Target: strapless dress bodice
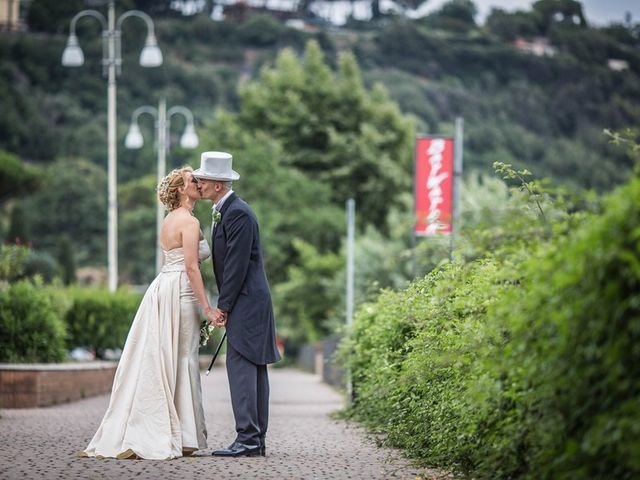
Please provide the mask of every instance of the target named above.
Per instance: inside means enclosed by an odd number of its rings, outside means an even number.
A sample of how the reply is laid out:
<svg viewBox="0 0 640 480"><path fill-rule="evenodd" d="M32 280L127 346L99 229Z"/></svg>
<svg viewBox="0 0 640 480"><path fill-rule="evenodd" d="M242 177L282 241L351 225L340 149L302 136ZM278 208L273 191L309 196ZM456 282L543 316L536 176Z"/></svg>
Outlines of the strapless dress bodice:
<svg viewBox="0 0 640 480"><path fill-rule="evenodd" d="M171 271L184 270L184 251L183 247L177 247L169 250L163 250L165 261L162 271ZM201 262L208 258L211 254L210 248L206 240L202 239L199 243L198 250L198 257L200 262Z"/></svg>

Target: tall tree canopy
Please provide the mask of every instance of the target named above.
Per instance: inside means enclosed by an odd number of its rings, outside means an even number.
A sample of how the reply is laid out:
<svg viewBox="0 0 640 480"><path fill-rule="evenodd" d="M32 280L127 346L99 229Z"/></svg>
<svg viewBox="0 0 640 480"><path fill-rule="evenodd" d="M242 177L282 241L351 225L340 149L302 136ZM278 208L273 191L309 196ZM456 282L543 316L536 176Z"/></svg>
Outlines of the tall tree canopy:
<svg viewBox="0 0 640 480"><path fill-rule="evenodd" d="M333 192L332 200L342 206L347 198L354 197L359 205L360 217L368 223L380 222L380 212L393 203L399 192L410 189L413 130L412 122L402 115L396 103L390 100L384 88L378 84L369 90L364 87L358 65L352 54L346 53L339 56L337 73L330 69L317 42L311 41L307 44L303 58L299 59L291 49L285 49L278 56L274 67L267 67L262 70L259 80L250 83L241 90L240 123L251 130L264 132L280 141L283 146L285 162L312 177L329 185Z"/></svg>

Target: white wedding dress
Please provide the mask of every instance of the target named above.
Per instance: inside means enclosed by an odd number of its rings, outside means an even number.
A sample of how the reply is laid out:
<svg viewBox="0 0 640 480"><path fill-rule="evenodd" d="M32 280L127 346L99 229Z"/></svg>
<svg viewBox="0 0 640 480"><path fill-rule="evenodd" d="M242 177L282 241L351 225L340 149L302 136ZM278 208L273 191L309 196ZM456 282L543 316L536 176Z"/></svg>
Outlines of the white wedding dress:
<svg viewBox="0 0 640 480"><path fill-rule="evenodd" d="M182 246L165 252L165 265L145 293L131 326L115 376L109 405L101 424L82 456L122 458L136 456L146 459L172 459L206 447L206 431L202 401L198 356L200 323L197 302L185 271L184 254ZM206 239L199 242L199 260L205 260L211 253Z"/></svg>

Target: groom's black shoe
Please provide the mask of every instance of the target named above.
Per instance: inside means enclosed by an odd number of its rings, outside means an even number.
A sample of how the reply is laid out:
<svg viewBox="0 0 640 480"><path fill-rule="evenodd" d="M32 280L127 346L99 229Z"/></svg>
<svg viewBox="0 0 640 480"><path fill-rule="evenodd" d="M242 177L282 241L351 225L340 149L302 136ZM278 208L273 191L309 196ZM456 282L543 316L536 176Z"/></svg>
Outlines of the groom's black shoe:
<svg viewBox="0 0 640 480"><path fill-rule="evenodd" d="M261 456L261 446L257 445L247 445L236 441L226 449L222 449L213 451L212 454L214 456L231 457L250 456Z"/></svg>

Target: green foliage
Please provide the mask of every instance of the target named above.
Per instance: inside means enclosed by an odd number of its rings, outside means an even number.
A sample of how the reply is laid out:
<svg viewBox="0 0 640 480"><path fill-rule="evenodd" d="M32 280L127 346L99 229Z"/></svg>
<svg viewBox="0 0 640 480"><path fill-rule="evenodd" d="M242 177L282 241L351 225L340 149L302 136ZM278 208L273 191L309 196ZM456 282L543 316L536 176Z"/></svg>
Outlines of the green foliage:
<svg viewBox="0 0 640 480"><path fill-rule="evenodd" d="M613 132L609 129L605 129L604 134L610 138L611 143L619 147L624 146L629 150L632 157L635 162L635 170L636 176L640 175L640 128L628 128L620 132Z"/></svg>
<svg viewBox="0 0 640 480"><path fill-rule="evenodd" d="M497 448L479 450L479 470L486 475L496 464L513 465L514 471L526 471L525 478L633 478L640 474L638 432L640 377L639 367L640 351L636 346L639 335L640 305L640 181L635 179L606 199L604 214L592 217L573 235L546 248L524 264L522 288L510 291L490 314L496 330L509 330L511 339L488 364L489 379L479 388L490 386L482 420L488 434L500 441ZM518 455L513 449L518 445L525 448L525 455Z"/></svg>
<svg viewBox="0 0 640 480"><path fill-rule="evenodd" d="M23 164L17 157L7 152L0 150L0 203L12 197L16 197L32 192L40 186L40 172L34 167Z"/></svg>
<svg viewBox="0 0 640 480"><path fill-rule="evenodd" d="M247 21L242 23L238 29L238 35L242 42L250 46L263 47L273 45L277 43L280 36L286 29L283 24L270 15L264 14L250 17Z"/></svg>
<svg viewBox="0 0 640 480"><path fill-rule="evenodd" d="M56 32L60 33L68 29L68 23L73 16L84 8L84 3L80 0L68 0L63 2L59 2L47 0L32 0L29 4L26 19L28 25L31 30L35 31Z"/></svg>
<svg viewBox="0 0 640 480"><path fill-rule="evenodd" d="M131 180L119 188L119 204L120 208L119 223L119 247L122 259L126 257L127 261L121 261L119 267L119 276L125 283L140 284L150 283L155 276L155 258L157 241L156 236L156 209L157 203L156 186L157 178L154 174Z"/></svg>
<svg viewBox="0 0 640 480"><path fill-rule="evenodd" d="M30 236L25 217L25 212L22 203L16 203L11 209L11 213L9 227L6 237L6 242L11 243L17 243L17 244L29 242Z"/></svg>
<svg viewBox="0 0 640 480"><path fill-rule="evenodd" d="M640 352L638 348L640 313L640 180L635 179L606 199L602 213L576 215L576 219L550 217L556 232L564 233L546 240L538 235L521 239L517 245L473 261L447 264L399 292L385 291L375 302L359 308L351 337L342 345L342 358L351 366L357 399L350 413L374 429L384 432L389 443L401 447L428 464L453 468L477 478L573 478L634 478L640 474L637 420L640 416ZM575 228L567 234L566 224Z"/></svg>
<svg viewBox="0 0 640 480"><path fill-rule="evenodd" d="M531 176L531 172L525 169L520 171L515 170L512 165L499 162L494 162L493 167L496 172L502 174L502 178L505 180L514 180L518 182L521 191L526 191L529 197L537 206L543 220L546 221L546 218L540 202L541 196L541 192L536 182L534 181L526 181L524 177Z"/></svg>
<svg viewBox="0 0 640 480"><path fill-rule="evenodd" d="M326 323L326 319L333 319L339 314L336 310L339 304L340 292L330 281L336 274L338 270L344 268L344 263L342 257L331 253L321 254L311 245L307 244L300 240L294 240L293 245L296 249L300 257L299 263L288 267L288 280L275 286L273 293L280 334L293 346L298 346L305 342L320 340L332 332Z"/></svg>
<svg viewBox="0 0 640 480"><path fill-rule="evenodd" d="M475 18L477 14L477 9L474 3L470 0L449 0L437 11L426 17L424 21L425 25L435 27L439 29L455 32L466 32L476 27Z"/></svg>
<svg viewBox="0 0 640 480"><path fill-rule="evenodd" d="M462 184L460 227L456 240L455 255L468 261L485 257L489 251L501 256L519 250L533 241L548 239L553 235L553 231L542 221L539 208L531 199L529 193L516 186L510 188L497 178L476 174L470 175ZM549 195L545 193L544 197L540 199L543 208L553 220L566 220L566 212L549 200Z"/></svg>
<svg viewBox="0 0 640 480"><path fill-rule="evenodd" d="M605 65L609 58L614 58L633 59L634 55L630 52L625 54L626 50L613 38L602 31L591 31L579 28L566 28L553 27L550 32L550 36L553 43L582 62Z"/></svg>
<svg viewBox="0 0 640 480"><path fill-rule="evenodd" d="M428 20L392 19L340 35L328 30L313 35L288 28L266 16L254 17L243 23L212 21L206 13L176 17L166 1L128 0L117 5L118 11L137 7L155 13L156 34L166 62L159 69L143 69L136 62L145 32L125 21L123 33L123 70L118 79L117 142L123 141L132 110L165 96L169 106L181 104L193 109L203 149L229 149L242 176L235 189L253 205L260 219L266 265L272 286L289 281L289 267L307 268L292 241L299 238L323 256L339 255L344 227L343 201L354 194L358 203L357 301L368 299L381 287L402 288L414 274L423 275L448 256L446 241L420 241L411 256L410 219L411 164L414 131L451 134L454 116L465 116L465 176L476 191L462 194L480 199L483 207L467 204L458 241L459 256L468 260L485 256L485 250L516 250L533 238L547 239L559 233L546 230L538 220L535 203L525 203L527 192L487 189L480 179L496 161L512 165L516 172L528 167L570 189L591 188L603 192L628 179L635 161L633 155L612 147L601 133L605 125L617 131L640 123L638 29L629 22L609 29L574 25L575 1L546 1L529 11L491 15L485 27L474 25L473 4L463 1L450 2ZM70 19L80 8L75 0L62 7L37 0L24 5L27 17L47 19L43 34L34 22L30 32L0 36L0 147L16 155L9 163L0 154L0 201L13 197L2 208L1 237L14 226L33 240L41 273L57 253L60 234L69 234L78 266L104 265L106 257L106 85L100 67L101 43L97 21L78 22L78 34L87 62L81 69L68 69L59 64ZM146 144L139 152L118 147L120 275L123 282L146 284L154 277L155 229L154 175L156 158L151 121L141 122ZM509 43L515 36L535 37L545 33L559 53L554 57L538 57L521 52ZM172 123L168 167L198 163L197 154L174 146L183 122ZM551 202L568 201L568 193L551 192L545 188L541 205L550 223L567 216ZM27 166L36 162L50 169L33 177L48 184L35 195ZM611 72L604 62L608 55L629 61L629 71ZM337 292L344 283L341 272L329 274L324 282ZM204 201L196 209L206 235L210 218ZM8 221L15 198L25 213ZM341 312L343 299L338 295L337 304L318 311ZM212 282L210 263L202 266L206 282ZM590 208L589 200L579 199L571 208ZM332 319L314 319L324 329ZM566 21L558 21L552 13L566 13ZM238 114L215 113L222 107ZM494 203L510 196L517 202ZM302 53L307 39L317 39Z"/></svg>
<svg viewBox="0 0 640 480"><path fill-rule="evenodd" d="M559 24L552 28L551 42L558 50L556 57L539 57L521 52L502 38L524 35L530 37L540 35L536 22L536 11L506 15L502 22L517 31L493 31L494 25L489 21L484 31L466 35L444 32L436 25L426 27L419 21L396 20L368 36L360 36L353 46L366 78L380 80L389 86L390 95L406 110L421 116L429 131L446 134L454 116L463 114L465 118L465 167L487 173L494 161L513 164L518 170L526 165L559 183L571 186L605 191L629 178L632 163L627 152L611 150L601 132L607 126L617 130L640 123L640 110L634 107L640 91L636 66L640 58L634 49L619 43L603 30ZM606 69L606 58L622 58L630 63L630 71L616 72Z"/></svg>
<svg viewBox="0 0 640 480"><path fill-rule="evenodd" d="M200 142L208 148L217 148L234 152L234 167L241 173L241 179L234 184L234 190L251 204L259 218L266 270L271 284L278 283L288 278L287 270L290 266L298 263L299 253L292 243L297 238L322 252L334 251L339 248L341 234L344 228L344 216L342 208L331 204L331 186L290 167L284 160L285 155L281 144L266 133L246 131L234 116L221 113ZM206 233L210 225L210 204L201 203L196 210Z"/></svg>
<svg viewBox="0 0 640 480"><path fill-rule="evenodd" d="M538 0L532 4L534 13L538 14L544 32L547 32L552 25L558 21L571 26L578 25L582 27L586 27L586 21L583 14L581 2L574 0Z"/></svg>
<svg viewBox="0 0 640 480"><path fill-rule="evenodd" d="M377 212L395 201L397 192L409 187L409 176L412 142L412 126L388 97L385 90L379 85L368 91L362 83L360 71L354 57L348 53L341 55L337 72L333 73L327 65L317 42L308 42L302 61L298 59L292 50L285 50L280 53L273 68L263 68L259 82L252 82L241 90L241 107L239 122L252 130L264 132L281 142L287 162L304 173L332 186L334 204L342 206L347 198L354 196L362 213L360 218L366 223L375 222L378 217Z"/></svg>
<svg viewBox="0 0 640 480"><path fill-rule="evenodd" d="M64 323L53 307L52 300L47 292L42 289L42 285L23 280L0 289L0 362L54 362L63 360L66 356L65 345L66 336Z"/></svg>
<svg viewBox="0 0 640 480"><path fill-rule="evenodd" d="M88 347L96 351L97 356L101 356L107 348L122 348L140 302L141 296L125 289L120 289L114 293L109 293L106 289L72 287L68 290L72 303L65 316L65 320L69 335L67 344L69 348L80 346Z"/></svg>
<svg viewBox="0 0 640 480"><path fill-rule="evenodd" d="M522 11L508 12L498 8L493 8L488 16L485 24L488 31L506 41L513 41L518 37L531 38L541 34L537 15L533 14L535 13Z"/></svg>
<svg viewBox="0 0 640 480"><path fill-rule="evenodd" d="M42 189L24 202L24 208L27 213L28 223L32 236L34 249L47 250L54 253L57 246L59 234L67 234L73 240L76 258L82 263L89 261L101 263L106 254L106 187L106 175L103 169L83 160L68 160L56 162L47 168L45 183Z"/></svg>
<svg viewBox="0 0 640 480"><path fill-rule="evenodd" d="M350 343L345 343L343 352L349 355L356 395L355 414L369 425L387 433L389 443L408 449L410 454L420 456L428 463L450 467L465 468L475 446L460 441L466 437L469 418L465 418L465 383L474 370L479 347L487 338L483 330L488 306L495 302L501 291L510 287L514 278L513 268L500 268L499 262L491 259L468 264L450 264L411 284L407 290L398 292L385 291L376 302L359 309ZM466 441L475 441L471 435Z"/></svg>
<svg viewBox="0 0 640 480"><path fill-rule="evenodd" d="M49 282L53 280L60 272L59 265L53 255L41 250L29 249L29 254L25 263L24 276L28 278L39 276L43 280Z"/></svg>
<svg viewBox="0 0 640 480"><path fill-rule="evenodd" d="M73 247L70 239L68 235L63 235L60 239L58 244L57 259L63 283L69 285L75 282L76 278L74 254L73 253Z"/></svg>
<svg viewBox="0 0 640 480"><path fill-rule="evenodd" d="M26 261L29 254L29 248L20 245L0 244L0 285L4 282L9 282L21 276L24 271Z"/></svg>

